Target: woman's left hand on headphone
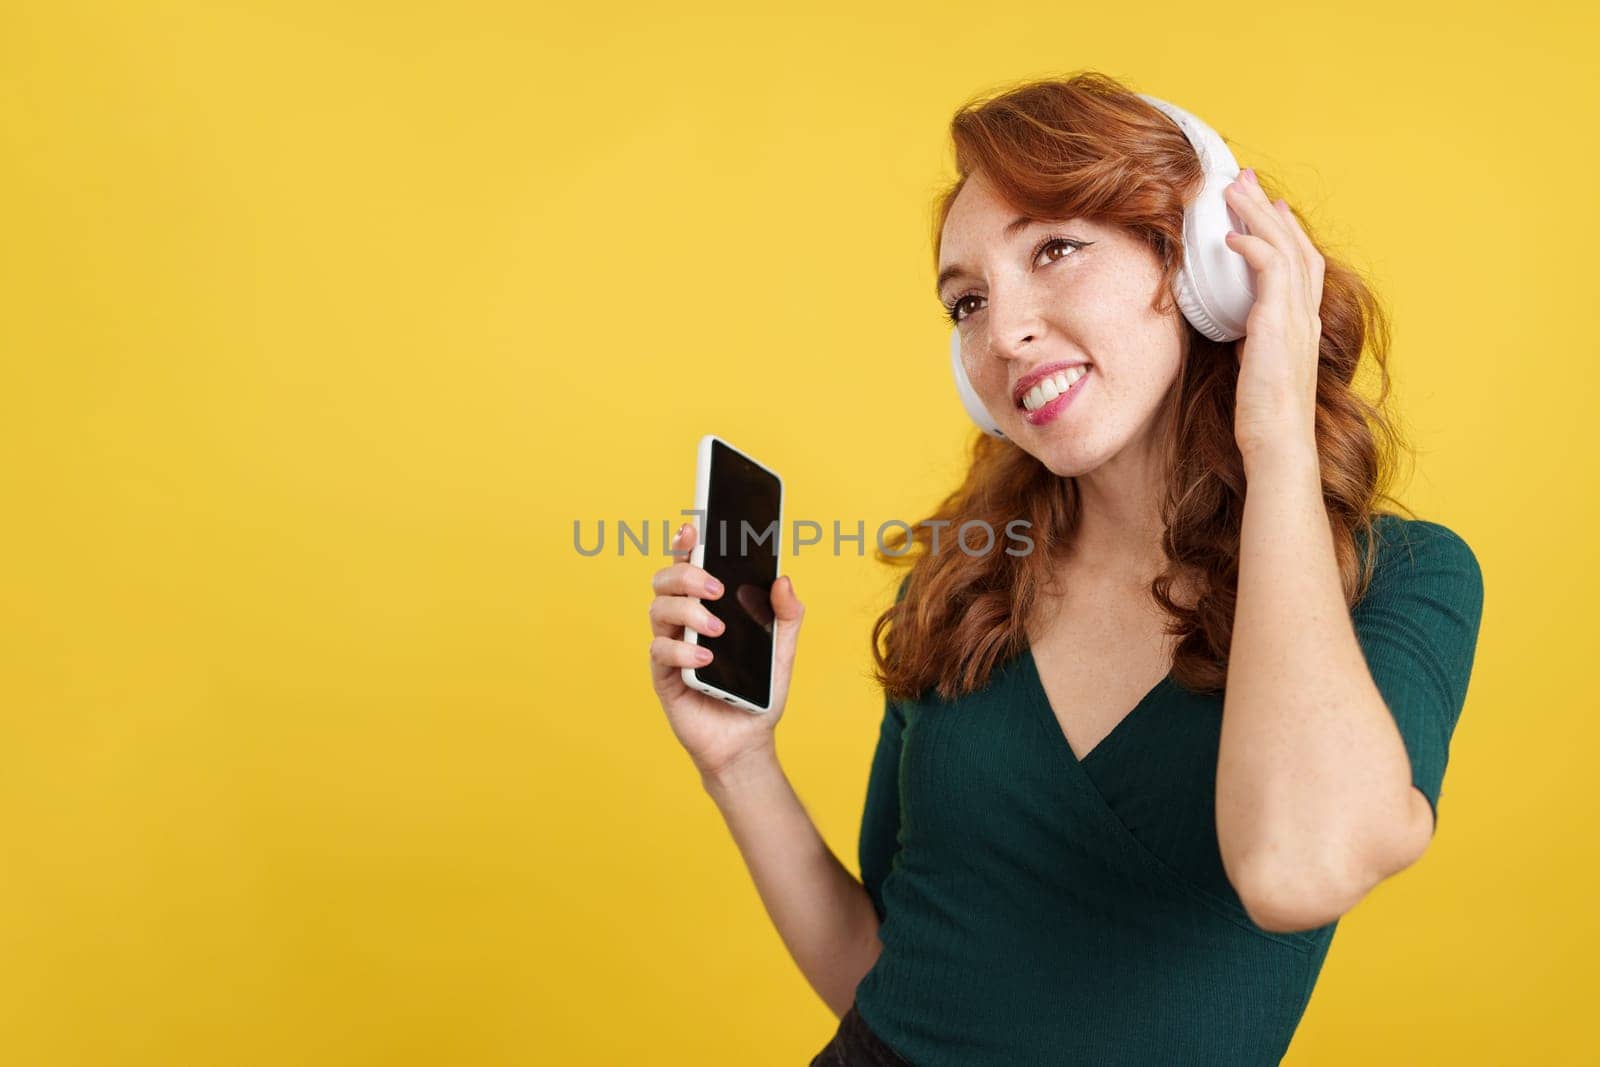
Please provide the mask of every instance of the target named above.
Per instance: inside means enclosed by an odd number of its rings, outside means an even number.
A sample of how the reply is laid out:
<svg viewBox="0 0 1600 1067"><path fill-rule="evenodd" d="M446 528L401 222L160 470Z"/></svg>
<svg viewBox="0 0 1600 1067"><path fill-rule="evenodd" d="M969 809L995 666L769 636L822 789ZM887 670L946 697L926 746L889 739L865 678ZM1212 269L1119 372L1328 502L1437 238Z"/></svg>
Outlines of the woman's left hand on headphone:
<svg viewBox="0 0 1600 1067"><path fill-rule="evenodd" d="M1243 256L1255 273L1256 298L1247 319L1246 334L1238 348L1240 364L1235 407L1235 438L1247 462L1254 454L1274 454L1297 448L1309 448L1315 457L1315 421L1319 346L1322 326L1320 312L1325 262L1284 200L1270 202L1249 167L1223 191L1228 204L1251 233L1229 232L1227 246Z"/></svg>

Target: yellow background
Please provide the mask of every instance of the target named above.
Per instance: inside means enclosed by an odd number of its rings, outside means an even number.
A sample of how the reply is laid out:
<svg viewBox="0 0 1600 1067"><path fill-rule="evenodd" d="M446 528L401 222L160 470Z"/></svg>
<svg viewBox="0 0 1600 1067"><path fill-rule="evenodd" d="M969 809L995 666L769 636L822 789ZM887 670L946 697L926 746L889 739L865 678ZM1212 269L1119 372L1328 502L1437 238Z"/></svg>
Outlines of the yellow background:
<svg viewBox="0 0 1600 1067"><path fill-rule="evenodd" d="M950 383L926 240L931 197L950 174L946 122L968 95L1025 77L1097 68L1197 112L1304 208L1331 249L1368 271L1393 311L1399 402L1421 452L1404 499L1467 537L1486 572L1486 619L1431 852L1345 918L1287 1064L1592 1063L1596 911L1595 486L1595 21L1572 4L1188 5L843 5L786 13L612 5L51 2L11 3L0 16L0 441L5 505L0 694L0 1057L15 1064L804 1064L836 1023L790 961L647 681L649 577L662 558L577 555L572 524L673 519L690 501L695 440L715 431L783 471L793 517L916 521L956 482L970 433ZM869 678L868 626L893 586L872 559L815 549L784 562L809 610L779 753L822 833L850 867L881 700Z"/></svg>

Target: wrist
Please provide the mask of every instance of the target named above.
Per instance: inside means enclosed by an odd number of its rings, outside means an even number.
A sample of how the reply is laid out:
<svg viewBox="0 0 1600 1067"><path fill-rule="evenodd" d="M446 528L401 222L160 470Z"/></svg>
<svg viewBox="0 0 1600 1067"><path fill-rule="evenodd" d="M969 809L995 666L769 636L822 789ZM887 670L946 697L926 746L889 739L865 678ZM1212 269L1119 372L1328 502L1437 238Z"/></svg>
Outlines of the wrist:
<svg viewBox="0 0 1600 1067"><path fill-rule="evenodd" d="M1247 480L1292 478L1306 480L1320 488L1321 482L1321 463L1314 438L1301 439L1281 439L1270 442L1241 447L1240 452Z"/></svg>
<svg viewBox="0 0 1600 1067"><path fill-rule="evenodd" d="M782 773L773 743L763 743L746 751L711 770L701 769L702 787L720 804L722 800L737 794L753 785L758 785Z"/></svg>

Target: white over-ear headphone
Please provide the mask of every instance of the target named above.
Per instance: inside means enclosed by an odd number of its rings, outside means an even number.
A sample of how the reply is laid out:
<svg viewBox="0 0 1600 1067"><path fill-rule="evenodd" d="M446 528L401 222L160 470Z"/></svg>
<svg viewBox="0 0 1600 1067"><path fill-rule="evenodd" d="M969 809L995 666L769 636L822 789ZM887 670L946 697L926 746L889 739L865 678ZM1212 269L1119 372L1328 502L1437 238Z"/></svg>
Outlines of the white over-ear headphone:
<svg viewBox="0 0 1600 1067"><path fill-rule="evenodd" d="M1220 136L1200 119L1170 103L1143 93L1138 95L1173 119L1194 147L1205 171L1201 190L1185 208L1183 264L1176 277L1174 293L1179 309L1196 329L1211 340L1226 341L1241 338L1256 294L1252 273L1243 256L1228 247L1224 238L1230 229L1243 233L1249 232L1227 206L1223 190L1239 175L1239 168L1232 153ZM962 360L959 326L951 331L951 360L958 393L969 416L985 432L996 437L1005 437L974 390Z"/></svg>

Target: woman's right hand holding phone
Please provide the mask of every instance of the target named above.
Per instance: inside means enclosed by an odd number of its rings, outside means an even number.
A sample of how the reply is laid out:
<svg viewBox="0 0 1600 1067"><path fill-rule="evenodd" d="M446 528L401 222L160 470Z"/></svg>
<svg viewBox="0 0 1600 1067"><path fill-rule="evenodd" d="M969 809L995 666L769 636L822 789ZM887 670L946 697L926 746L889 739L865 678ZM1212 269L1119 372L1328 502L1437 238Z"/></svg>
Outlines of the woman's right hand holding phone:
<svg viewBox="0 0 1600 1067"><path fill-rule="evenodd" d="M795 595L788 576L778 577L771 589L776 647L770 711L754 714L686 686L681 676L683 667L704 667L709 661L709 649L683 640L687 628L712 637L722 633L723 623L700 602L724 595L713 591L713 578L707 571L688 562L698 534L692 524L685 523L671 543L675 562L652 575L653 598L649 611L653 635L649 650L653 685L673 731L704 778L714 778L748 756L774 752L774 729L784 710L804 606Z"/></svg>

